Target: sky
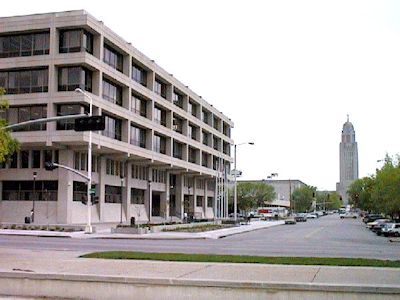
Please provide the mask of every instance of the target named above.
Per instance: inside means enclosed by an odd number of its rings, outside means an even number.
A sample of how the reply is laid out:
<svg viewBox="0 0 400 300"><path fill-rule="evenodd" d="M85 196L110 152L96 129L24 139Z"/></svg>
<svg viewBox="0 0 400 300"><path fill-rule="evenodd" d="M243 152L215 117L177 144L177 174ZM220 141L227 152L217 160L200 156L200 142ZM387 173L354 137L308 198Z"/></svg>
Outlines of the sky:
<svg viewBox="0 0 400 300"><path fill-rule="evenodd" d="M270 1L264 0L231 1L219 0L185 1L171 0L111 1L107 5L97 1L29 1L22 0L2 5L0 17L84 9L175 77L235 122L232 136L236 144L254 141L254 145L237 146L237 169L242 171L244 180L266 179L271 173L279 173L278 179L298 179L321 190L334 190L339 178L339 146L342 128L349 115L355 129L358 146L360 177L371 175L383 165L376 160L399 153L400 103L400 1L338 0L333 1L283 0Z"/></svg>

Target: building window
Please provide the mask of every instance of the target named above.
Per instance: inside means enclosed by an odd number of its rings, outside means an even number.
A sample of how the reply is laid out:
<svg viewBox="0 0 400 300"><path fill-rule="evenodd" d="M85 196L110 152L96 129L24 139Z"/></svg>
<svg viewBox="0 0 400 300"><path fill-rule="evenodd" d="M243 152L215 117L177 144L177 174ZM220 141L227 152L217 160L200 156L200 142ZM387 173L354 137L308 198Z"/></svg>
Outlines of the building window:
<svg viewBox="0 0 400 300"><path fill-rule="evenodd" d="M166 84L157 79L155 81L154 88L154 92L164 98L166 98Z"/></svg>
<svg viewBox="0 0 400 300"><path fill-rule="evenodd" d="M215 117L214 116L213 123L213 128L217 130L218 131L220 131L220 119L219 119Z"/></svg>
<svg viewBox="0 0 400 300"><path fill-rule="evenodd" d="M147 101L144 99L132 94L131 101L131 111L135 113L144 117L146 117L147 113Z"/></svg>
<svg viewBox="0 0 400 300"><path fill-rule="evenodd" d="M73 201L86 202L87 200L87 183L74 181L73 184Z"/></svg>
<svg viewBox="0 0 400 300"><path fill-rule="evenodd" d="M105 116L105 129L106 130L102 131L102 135L118 140L121 140L122 138L121 129L122 131L122 121L119 119L106 115Z"/></svg>
<svg viewBox="0 0 400 300"><path fill-rule="evenodd" d="M119 53L115 50L110 47L111 46L105 45L104 46L104 57L103 61L110 66L115 69L121 72L123 72L123 55Z"/></svg>
<svg viewBox="0 0 400 300"><path fill-rule="evenodd" d="M183 108L183 95L179 94L174 91L173 96L173 103L177 106L181 108Z"/></svg>
<svg viewBox="0 0 400 300"><path fill-rule="evenodd" d="M18 94L35 93L39 93L48 92L48 69L30 69L32 70L10 71L4 71L0 72L0 87L4 88L6 94Z"/></svg>
<svg viewBox="0 0 400 300"><path fill-rule="evenodd" d="M15 107L11 107L1 112L0 116L6 120L10 125L27 121L40 119L47 117L47 106L43 105L39 106L33 106ZM42 124L33 124L16 129L14 131L46 131L46 123Z"/></svg>
<svg viewBox="0 0 400 300"><path fill-rule="evenodd" d="M132 63L132 79L144 86L146 87L147 85L147 71L138 65L134 63Z"/></svg>
<svg viewBox="0 0 400 300"><path fill-rule="evenodd" d="M192 125L189 125L188 128L188 137L194 140L196 140L196 127Z"/></svg>
<svg viewBox="0 0 400 300"><path fill-rule="evenodd" d="M214 200L213 202L214 198L212 197L207 197L207 207L211 207L209 208L213 207L213 204Z"/></svg>
<svg viewBox="0 0 400 300"><path fill-rule="evenodd" d="M214 135L213 140L213 147L215 150L219 150L219 146L220 142L219 142L220 140L216 137Z"/></svg>
<svg viewBox="0 0 400 300"><path fill-rule="evenodd" d="M182 144L175 141L174 140L173 147L173 157L177 158L182 159L183 147L183 145Z"/></svg>
<svg viewBox="0 0 400 300"><path fill-rule="evenodd" d="M202 131L202 141L204 145L209 146L209 144L210 134L204 131Z"/></svg>
<svg viewBox="0 0 400 300"><path fill-rule="evenodd" d="M122 191L121 187L117 186L115 186L105 185L105 203L122 203Z"/></svg>
<svg viewBox="0 0 400 300"><path fill-rule="evenodd" d="M33 150L32 153L32 168L40 168L41 166L41 151L39 150Z"/></svg>
<svg viewBox="0 0 400 300"><path fill-rule="evenodd" d="M156 135L154 135L153 144L153 151L157 152L158 153L166 154L166 141L164 137Z"/></svg>
<svg viewBox="0 0 400 300"><path fill-rule="evenodd" d="M73 91L77 88L80 88L89 92L92 92L92 72L82 67L63 67L59 68L58 87L58 91Z"/></svg>
<svg viewBox="0 0 400 300"><path fill-rule="evenodd" d="M189 147L189 162L194 163L196 163L197 159L197 150L195 148Z"/></svg>
<svg viewBox="0 0 400 300"><path fill-rule="evenodd" d="M196 206L198 207L202 207L203 199L203 197L201 196L197 196L196 202Z"/></svg>
<svg viewBox="0 0 400 300"><path fill-rule="evenodd" d="M14 169L18 168L18 152L15 152L11 155L10 160L10 168Z"/></svg>
<svg viewBox="0 0 400 300"><path fill-rule="evenodd" d="M122 106L122 88L119 86L110 82L110 81L103 79L103 92L102 96L103 98L104 99L120 106Z"/></svg>
<svg viewBox="0 0 400 300"><path fill-rule="evenodd" d="M229 125L224 122L223 125L223 131L224 135L226 135L228 137L232 136L231 135L231 129Z"/></svg>
<svg viewBox="0 0 400 300"><path fill-rule="evenodd" d="M189 114L190 114L196 117L197 111L197 105L191 101L189 101L188 108L188 110Z"/></svg>
<svg viewBox="0 0 400 300"><path fill-rule="evenodd" d="M132 166L132 172L131 176L133 179L144 180L148 180L148 168L143 166L133 165Z"/></svg>
<svg viewBox="0 0 400 300"><path fill-rule="evenodd" d="M131 188L131 204L144 204L145 198L144 200L145 190L135 189L136 188Z"/></svg>
<svg viewBox="0 0 400 300"><path fill-rule="evenodd" d="M156 107L154 109L154 121L159 124L165 126L166 126L166 111L160 108Z"/></svg>
<svg viewBox="0 0 400 300"><path fill-rule="evenodd" d="M64 116L82 114L85 112L88 112L88 108L79 104L66 104L62 105L58 105L57 108L57 116ZM74 130L75 119L71 119L69 120L57 121L57 130Z"/></svg>
<svg viewBox="0 0 400 300"><path fill-rule="evenodd" d="M85 30L81 29L75 30L64 30L60 32L60 39L59 52L62 53L83 52L87 52L93 55L93 35Z"/></svg>
<svg viewBox="0 0 400 300"><path fill-rule="evenodd" d="M207 167L208 167L208 154L203 152L202 155L202 166Z"/></svg>
<svg viewBox="0 0 400 300"><path fill-rule="evenodd" d="M183 132L183 120L181 118L174 116L173 119L173 130L177 132L182 134Z"/></svg>
<svg viewBox="0 0 400 300"><path fill-rule="evenodd" d="M138 146L142 148L146 148L146 133L145 129L144 129L131 125L131 144Z"/></svg>
<svg viewBox="0 0 400 300"><path fill-rule="evenodd" d="M50 36L49 32L43 32L39 33L24 34L14 35L0 36L0 58L15 57L41 55L49 54L49 44Z"/></svg>
<svg viewBox="0 0 400 300"><path fill-rule="evenodd" d="M21 162L21 168L24 169L29 168L29 151L25 150L21 151L20 150Z"/></svg>
<svg viewBox="0 0 400 300"><path fill-rule="evenodd" d="M3 181L2 200L5 201L31 201L34 199L37 201L57 201L58 193L58 181ZM35 188L33 187L35 182Z"/></svg>
<svg viewBox="0 0 400 300"><path fill-rule="evenodd" d="M202 121L207 124L209 125L210 119L210 113L207 111L203 109L202 112Z"/></svg>

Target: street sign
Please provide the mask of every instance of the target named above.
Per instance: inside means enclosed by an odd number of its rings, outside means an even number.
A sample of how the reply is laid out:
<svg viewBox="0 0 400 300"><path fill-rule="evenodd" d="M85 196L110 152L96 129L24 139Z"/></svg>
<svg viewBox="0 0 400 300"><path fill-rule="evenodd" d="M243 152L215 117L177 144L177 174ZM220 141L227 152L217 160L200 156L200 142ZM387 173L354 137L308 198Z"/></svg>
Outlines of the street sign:
<svg viewBox="0 0 400 300"><path fill-rule="evenodd" d="M242 175L242 171L238 170L232 170L231 173L232 176L241 177Z"/></svg>
<svg viewBox="0 0 400 300"><path fill-rule="evenodd" d="M91 188L90 191L90 195L94 195L95 193L95 188Z"/></svg>

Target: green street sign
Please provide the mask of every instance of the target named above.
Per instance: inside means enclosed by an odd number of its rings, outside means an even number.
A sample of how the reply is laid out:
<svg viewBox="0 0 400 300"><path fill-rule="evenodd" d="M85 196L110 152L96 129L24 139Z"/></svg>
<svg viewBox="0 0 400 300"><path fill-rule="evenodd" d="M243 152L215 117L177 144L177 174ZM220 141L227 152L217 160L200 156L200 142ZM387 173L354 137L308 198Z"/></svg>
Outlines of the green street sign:
<svg viewBox="0 0 400 300"><path fill-rule="evenodd" d="M95 193L95 188L91 188L90 191L90 195L94 195Z"/></svg>

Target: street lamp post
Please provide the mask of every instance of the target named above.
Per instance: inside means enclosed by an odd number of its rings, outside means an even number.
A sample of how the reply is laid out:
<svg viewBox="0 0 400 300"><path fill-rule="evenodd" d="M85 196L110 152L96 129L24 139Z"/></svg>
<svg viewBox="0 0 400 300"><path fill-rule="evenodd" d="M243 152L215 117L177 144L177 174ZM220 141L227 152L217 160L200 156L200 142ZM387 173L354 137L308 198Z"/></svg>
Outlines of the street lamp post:
<svg viewBox="0 0 400 300"><path fill-rule="evenodd" d="M237 174L238 176L237 172L236 159L237 161L236 157L237 149L236 151L237 146L248 144L250 145L254 145L254 143L252 142L245 142L247 143L235 144L234 147L234 171L235 169L234 177L234 220L236 224L237 218Z"/></svg>
<svg viewBox="0 0 400 300"><path fill-rule="evenodd" d="M120 218L120 224L124 223L122 222L123 212L123 194L122 190L123 190L124 177L121 175L120 179L121 181L121 203Z"/></svg>
<svg viewBox="0 0 400 300"><path fill-rule="evenodd" d="M33 172L33 199L32 216L31 220L32 224L34 222L35 212L35 191L36 193L35 185L37 174L37 172Z"/></svg>
<svg viewBox="0 0 400 300"><path fill-rule="evenodd" d="M92 131L89 131L88 153L88 159L87 157L88 165L88 175L87 196L87 223L85 232L89 234L93 233L93 231L91 223L91 198L90 196L92 172ZM74 91L82 94L90 100L89 115L90 118L92 115L92 107L93 101L92 97L91 97L81 89L79 88L78 88Z"/></svg>

